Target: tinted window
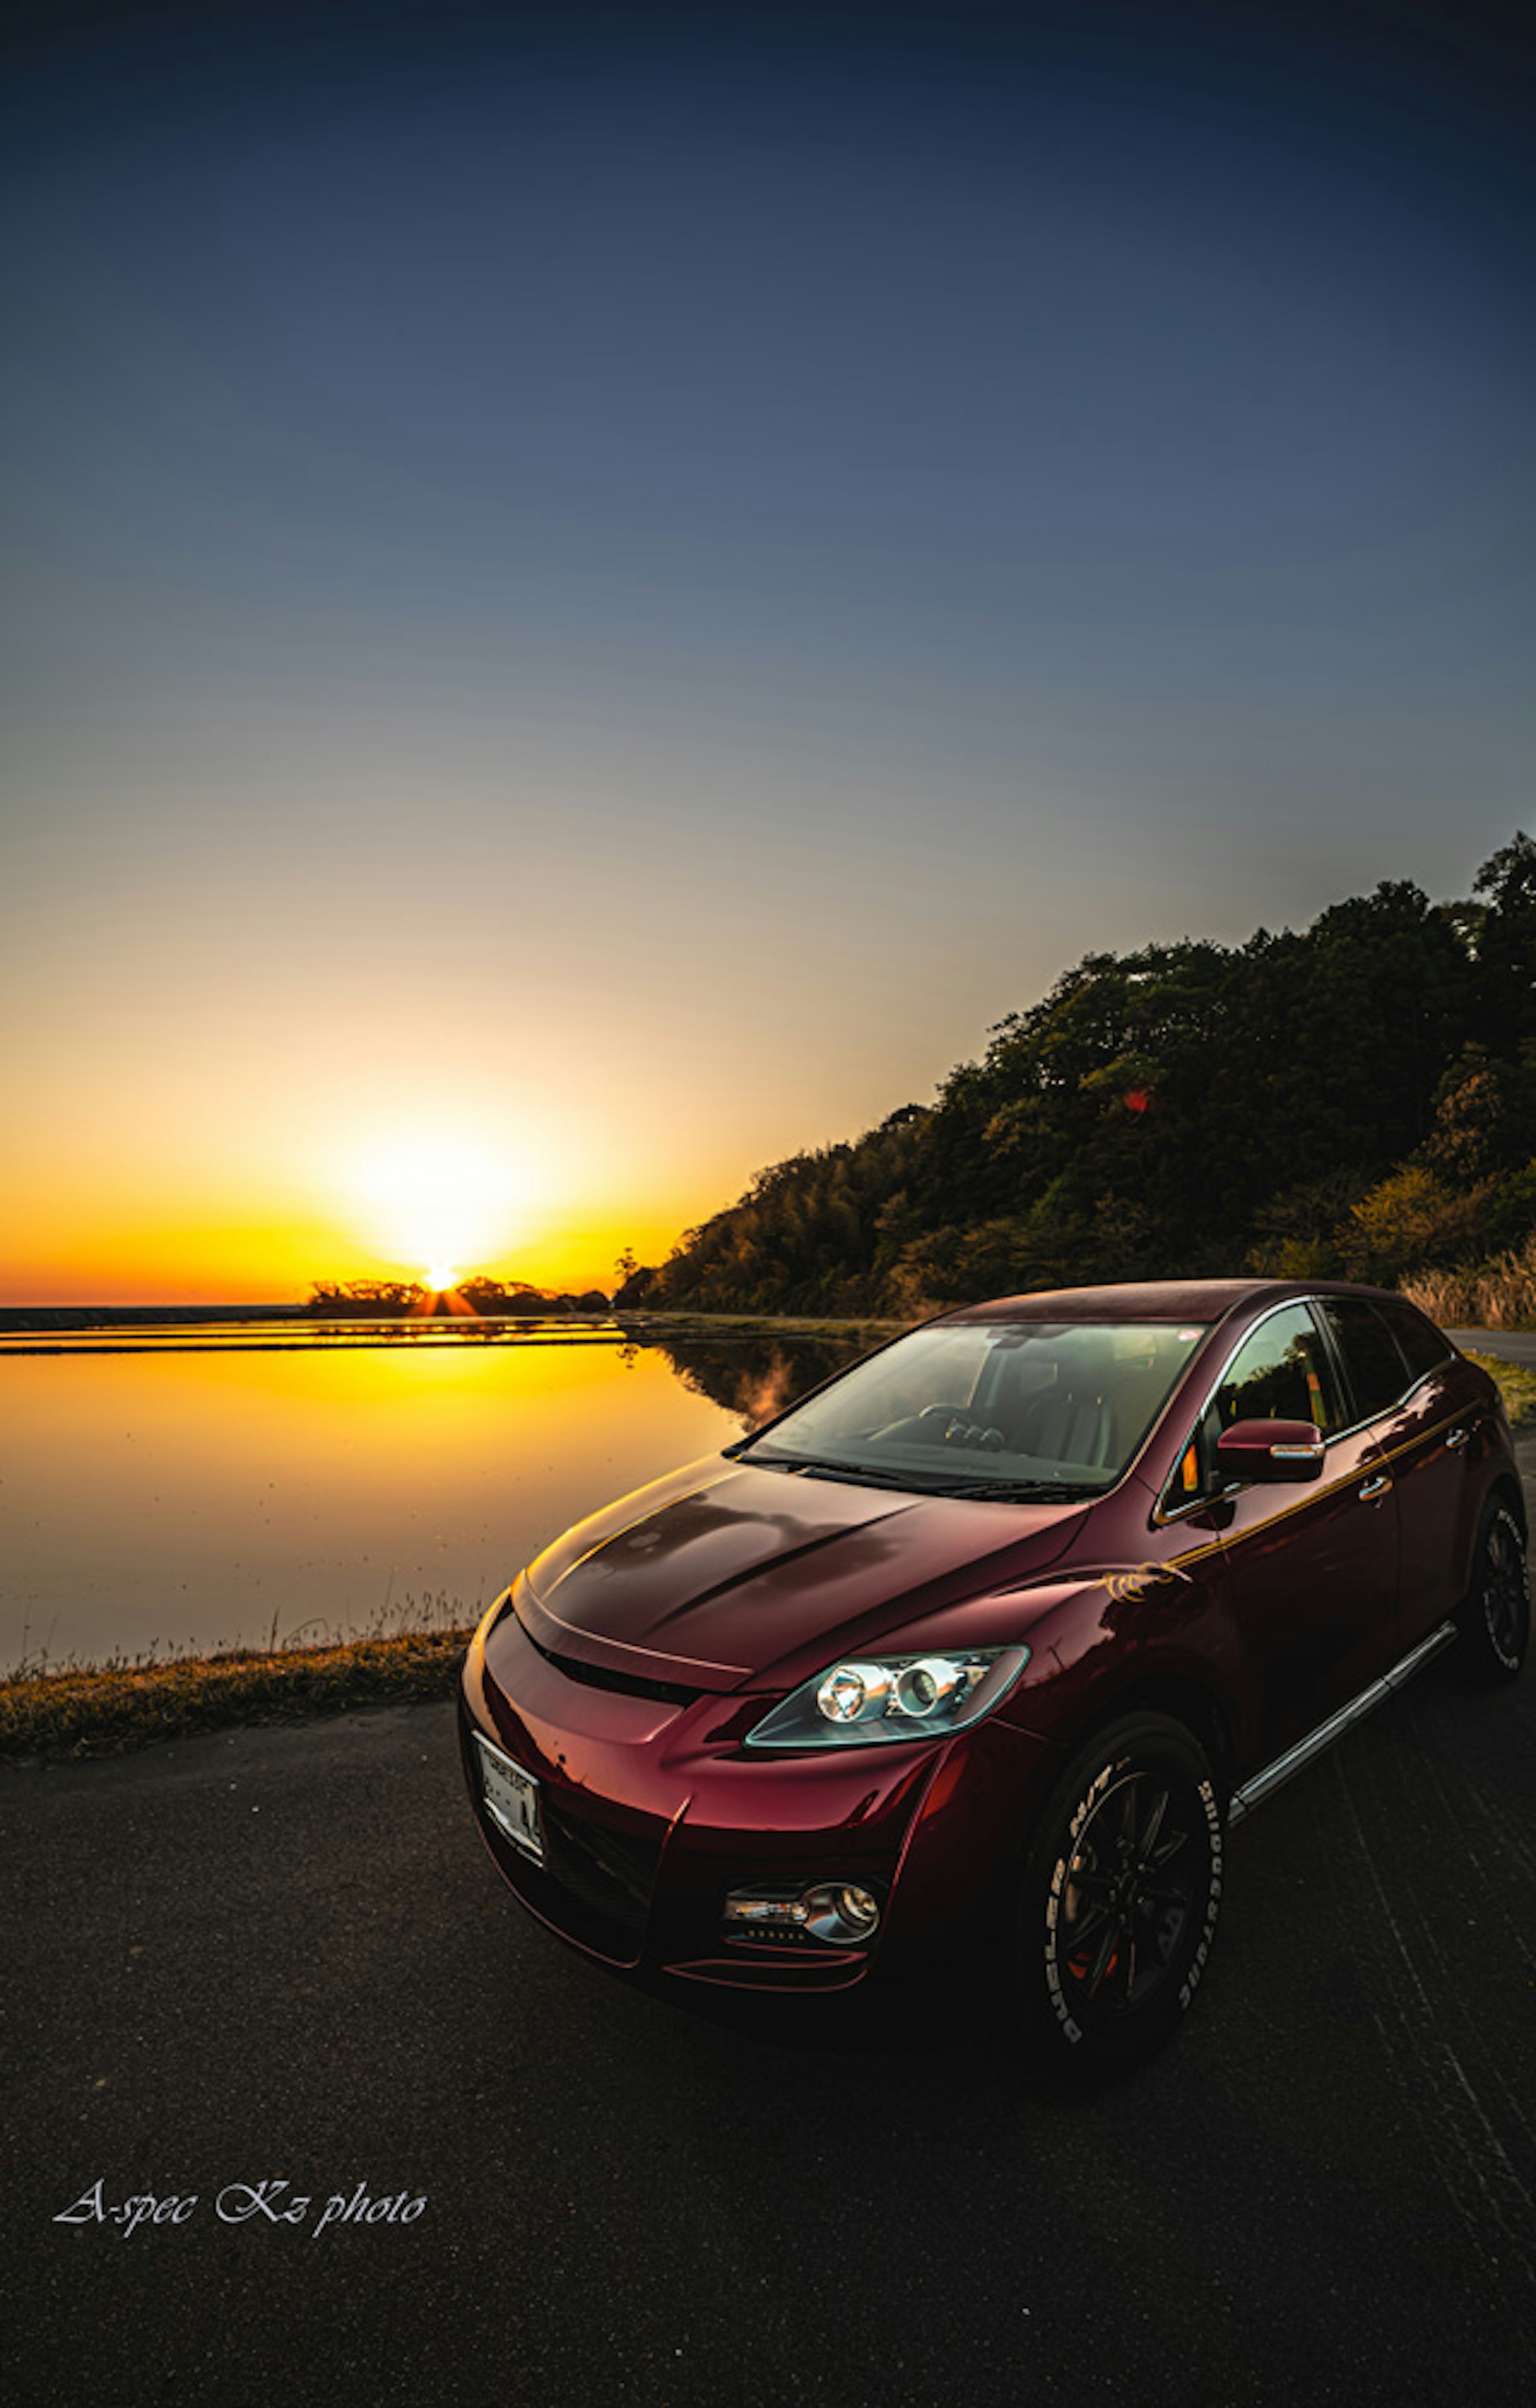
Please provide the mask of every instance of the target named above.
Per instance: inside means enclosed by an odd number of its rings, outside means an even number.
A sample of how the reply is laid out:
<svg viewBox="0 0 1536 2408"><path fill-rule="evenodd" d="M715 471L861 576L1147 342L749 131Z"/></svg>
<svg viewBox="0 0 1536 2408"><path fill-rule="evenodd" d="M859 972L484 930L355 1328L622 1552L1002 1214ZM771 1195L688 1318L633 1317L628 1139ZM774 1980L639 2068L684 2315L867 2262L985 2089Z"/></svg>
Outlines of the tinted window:
<svg viewBox="0 0 1536 2408"><path fill-rule="evenodd" d="M1426 1316L1405 1301L1391 1300L1376 1308L1386 1322L1404 1354L1410 1372L1415 1379L1443 1363L1452 1355L1451 1344Z"/></svg>
<svg viewBox="0 0 1536 2408"><path fill-rule="evenodd" d="M1408 1368L1393 1336L1380 1313L1363 1297L1322 1297L1316 1302L1337 1340L1354 1395L1356 1418L1370 1418L1389 1409L1411 1384Z"/></svg>
<svg viewBox="0 0 1536 2408"><path fill-rule="evenodd" d="M1239 1348L1177 1468L1165 1500L1169 1506L1192 1501L1227 1483L1215 1476L1214 1447L1221 1431L1244 1419L1282 1419L1313 1423L1325 1436L1342 1426L1342 1408L1323 1338L1305 1305L1292 1304L1270 1315Z"/></svg>

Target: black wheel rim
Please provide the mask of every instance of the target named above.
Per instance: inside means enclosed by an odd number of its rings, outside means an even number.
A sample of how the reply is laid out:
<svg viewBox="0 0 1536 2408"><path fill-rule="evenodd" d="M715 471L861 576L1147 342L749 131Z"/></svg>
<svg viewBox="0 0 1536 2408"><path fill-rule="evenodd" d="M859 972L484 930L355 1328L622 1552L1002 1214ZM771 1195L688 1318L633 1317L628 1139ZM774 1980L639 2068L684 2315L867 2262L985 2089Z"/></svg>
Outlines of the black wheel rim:
<svg viewBox="0 0 1536 2408"><path fill-rule="evenodd" d="M1513 1661L1519 1653L1521 1623L1526 1610L1526 1570L1523 1551L1510 1523L1501 1515L1489 1527L1486 1548L1483 1602L1486 1627L1495 1650L1506 1661Z"/></svg>
<svg viewBox="0 0 1536 2408"><path fill-rule="evenodd" d="M1063 1889L1064 1925L1059 1953L1074 2014L1114 2019L1140 2010L1165 1986L1179 1961L1193 1911L1205 1852L1204 1816L1193 1793L1158 1772L1130 1771L1109 1788L1078 1834Z"/></svg>

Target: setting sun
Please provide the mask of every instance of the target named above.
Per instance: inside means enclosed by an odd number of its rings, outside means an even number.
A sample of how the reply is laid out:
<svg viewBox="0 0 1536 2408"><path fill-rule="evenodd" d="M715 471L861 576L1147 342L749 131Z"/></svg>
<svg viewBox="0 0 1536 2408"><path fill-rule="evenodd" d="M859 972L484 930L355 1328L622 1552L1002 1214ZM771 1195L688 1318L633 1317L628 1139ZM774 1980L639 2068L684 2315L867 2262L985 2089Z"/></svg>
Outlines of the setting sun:
<svg viewBox="0 0 1536 2408"><path fill-rule="evenodd" d="M438 1292L453 1287L458 1261L490 1261L505 1255L515 1242L527 1202L528 1176L494 1140L458 1130L414 1126L371 1144L355 1160L349 1183L358 1207L358 1237L383 1255L403 1264L428 1263L427 1283Z"/></svg>
<svg viewBox="0 0 1536 2408"><path fill-rule="evenodd" d="M453 1288L458 1281L455 1268L446 1265L435 1265L428 1268L426 1275L427 1284L434 1293L442 1294Z"/></svg>

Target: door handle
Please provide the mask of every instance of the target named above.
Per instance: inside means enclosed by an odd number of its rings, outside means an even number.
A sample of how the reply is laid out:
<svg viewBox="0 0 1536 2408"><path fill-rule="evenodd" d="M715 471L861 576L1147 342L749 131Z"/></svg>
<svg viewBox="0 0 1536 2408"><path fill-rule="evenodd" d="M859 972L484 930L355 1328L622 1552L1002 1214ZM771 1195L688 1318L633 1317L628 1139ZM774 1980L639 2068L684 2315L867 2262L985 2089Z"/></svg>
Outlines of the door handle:
<svg viewBox="0 0 1536 2408"><path fill-rule="evenodd" d="M1446 1441L1447 1449L1455 1449L1466 1444L1471 1433L1469 1426L1458 1426L1449 1433Z"/></svg>
<svg viewBox="0 0 1536 2408"><path fill-rule="evenodd" d="M1381 1495L1390 1488L1391 1483L1389 1476L1384 1474L1373 1477L1363 1484L1357 1493L1360 1500L1369 1500Z"/></svg>

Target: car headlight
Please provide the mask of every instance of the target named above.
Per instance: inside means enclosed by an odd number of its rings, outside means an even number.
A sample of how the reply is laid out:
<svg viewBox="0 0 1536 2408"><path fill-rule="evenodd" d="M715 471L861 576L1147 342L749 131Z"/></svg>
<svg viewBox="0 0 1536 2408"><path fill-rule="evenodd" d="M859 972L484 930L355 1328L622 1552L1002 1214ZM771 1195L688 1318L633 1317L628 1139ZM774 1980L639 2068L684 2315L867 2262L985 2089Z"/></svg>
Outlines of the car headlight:
<svg viewBox="0 0 1536 2408"><path fill-rule="evenodd" d="M1027 1645L875 1657L848 1656L814 1677L775 1706L747 1736L745 1745L755 1748L812 1749L897 1742L948 1735L975 1723L1000 1702L1030 1659Z"/></svg>

